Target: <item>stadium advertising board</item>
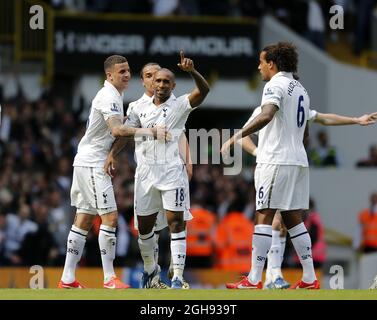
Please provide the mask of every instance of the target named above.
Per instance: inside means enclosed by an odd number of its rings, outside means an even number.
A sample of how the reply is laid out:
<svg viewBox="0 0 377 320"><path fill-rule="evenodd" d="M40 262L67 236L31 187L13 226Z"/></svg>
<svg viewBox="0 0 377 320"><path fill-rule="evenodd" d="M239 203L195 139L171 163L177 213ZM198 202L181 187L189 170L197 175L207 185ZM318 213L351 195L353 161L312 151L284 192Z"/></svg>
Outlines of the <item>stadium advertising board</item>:
<svg viewBox="0 0 377 320"><path fill-rule="evenodd" d="M179 58L179 50L184 50L186 56L192 58L201 73L207 74L214 71L223 76L238 77L249 76L253 73L258 62L258 24L251 22L236 22L229 20L221 20L207 21L203 20L141 19L122 19L118 17L111 19L107 15L100 18L94 16L84 17L76 16L58 15L55 19L54 35L55 39L54 50L55 69L57 73L78 72L99 72L106 57L113 54L120 54L126 56L134 72L138 72L145 63L155 61L166 67L174 69Z"/></svg>

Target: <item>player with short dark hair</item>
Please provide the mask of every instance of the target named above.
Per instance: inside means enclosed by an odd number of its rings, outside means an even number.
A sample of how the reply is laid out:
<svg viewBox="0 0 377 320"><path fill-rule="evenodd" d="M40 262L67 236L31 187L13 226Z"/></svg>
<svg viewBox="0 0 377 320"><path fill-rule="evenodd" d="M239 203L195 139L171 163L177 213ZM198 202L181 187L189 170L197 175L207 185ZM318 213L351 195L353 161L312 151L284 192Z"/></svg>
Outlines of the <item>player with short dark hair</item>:
<svg viewBox="0 0 377 320"><path fill-rule="evenodd" d="M175 87L175 75L170 69L162 68L156 72L153 80L154 96L152 100L143 102L133 107L128 116L127 124L134 127L151 127L164 124L172 134L172 140L164 145L152 140L139 141L135 148L137 160L137 167L135 175L135 202L134 209L138 217L139 245L144 264L143 282L142 287L148 288L159 271L154 256L155 237L154 230L155 221L159 211L165 209L171 237L171 250L174 273L172 280L172 288L183 289L183 276L186 254L186 234L183 214L185 210L187 199L187 191L184 164L179 154L179 139L183 132L186 121L191 111L202 103L209 91L209 86L207 82L194 67L192 59L185 58L181 51L181 61L177 66L182 70L189 73L194 79L196 86L191 93L176 97L172 93Z"/></svg>
<svg viewBox="0 0 377 320"><path fill-rule="evenodd" d="M156 72L161 69L160 65L154 62L149 62L142 67L140 74L141 81L145 91L141 98L129 104L127 111L127 115L140 104L153 99L154 92L153 83L153 79ZM190 209L189 180L192 174L192 163L188 143L184 131L181 135L179 142L179 152L185 165L185 171L182 173L186 175L185 181L186 183L186 206L184 212L184 218L185 222L192 219L192 215ZM112 170L115 169L115 157L123 148L126 144L126 139L117 139L114 143L112 147L105 163L104 169L112 178ZM160 210L157 216L154 230L156 243L155 242L154 256L156 264L158 264L159 250L158 242L160 233L164 228L168 227L168 224L165 211L164 210ZM159 271L150 282L150 288L161 289L168 289L167 285L161 281L160 272ZM138 229L138 222L136 213L134 211L134 226L137 231ZM190 287L183 277L183 289L189 289ZM172 277L173 266L171 261L168 275ZM140 144L137 144L135 148L140 148L144 147ZM138 153L141 152L137 149L134 151ZM158 268L160 270L159 265Z"/></svg>
<svg viewBox="0 0 377 320"><path fill-rule="evenodd" d="M104 287L111 289L122 289L130 287L123 283L116 277L113 266L113 261L115 257L116 239L116 230L118 215L111 178L103 170L103 166L111 146L116 137L131 136L139 135L164 139L168 138L167 132L158 127L145 129L136 129L123 125L123 92L127 89L131 74L126 57L115 55L107 58L104 64L106 79L102 88L93 100L85 134L81 140L73 164L74 168L71 192L71 204L77 208L75 219L67 240L67 251L63 275L57 287L62 288L84 288L76 279L75 272L77 264L81 258L87 235L97 214L101 217L102 222L99 234L99 244L104 274Z"/></svg>

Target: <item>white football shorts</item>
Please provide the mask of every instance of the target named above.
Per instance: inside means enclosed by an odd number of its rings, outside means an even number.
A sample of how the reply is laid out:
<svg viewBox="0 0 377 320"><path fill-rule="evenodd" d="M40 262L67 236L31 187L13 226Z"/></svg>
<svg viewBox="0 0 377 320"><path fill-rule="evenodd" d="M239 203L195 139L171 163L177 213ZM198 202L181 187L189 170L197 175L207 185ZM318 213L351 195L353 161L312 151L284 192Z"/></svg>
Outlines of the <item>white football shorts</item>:
<svg viewBox="0 0 377 320"><path fill-rule="evenodd" d="M184 220L187 221L191 220L193 217L190 211L190 197L189 186L189 182L186 169L185 171L184 169L185 182L186 200L186 207L184 211ZM165 210L159 210L156 220L155 227L155 231L160 231L167 227L168 225L167 219L166 215ZM138 229L138 223L136 211L134 211L134 227L137 231Z"/></svg>
<svg viewBox="0 0 377 320"><path fill-rule="evenodd" d="M147 216L163 210L176 211L186 211L187 195L188 191L186 186L187 184L187 176L184 165L149 166L145 165L141 165L136 168L135 181L134 204L134 210L137 215Z"/></svg>
<svg viewBox="0 0 377 320"><path fill-rule="evenodd" d="M77 213L97 214L102 215L110 212L117 211L117 209L111 177L104 172L102 167L74 167L71 191L71 205L77 207Z"/></svg>
<svg viewBox="0 0 377 320"><path fill-rule="evenodd" d="M269 208L284 211L291 210L308 209L309 203L309 168L300 166L290 165L281 165L258 163L254 175L255 180L256 196L256 210Z"/></svg>

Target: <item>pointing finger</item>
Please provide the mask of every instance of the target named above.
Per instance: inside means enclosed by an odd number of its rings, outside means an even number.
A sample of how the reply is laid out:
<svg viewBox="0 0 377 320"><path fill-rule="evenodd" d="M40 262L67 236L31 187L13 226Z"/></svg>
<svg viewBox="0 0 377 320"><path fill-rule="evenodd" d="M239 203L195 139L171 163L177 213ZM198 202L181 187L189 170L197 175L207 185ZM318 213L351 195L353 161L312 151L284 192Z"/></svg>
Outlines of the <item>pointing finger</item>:
<svg viewBox="0 0 377 320"><path fill-rule="evenodd" d="M180 53L181 63L182 63L185 57L184 54L183 50L181 50Z"/></svg>

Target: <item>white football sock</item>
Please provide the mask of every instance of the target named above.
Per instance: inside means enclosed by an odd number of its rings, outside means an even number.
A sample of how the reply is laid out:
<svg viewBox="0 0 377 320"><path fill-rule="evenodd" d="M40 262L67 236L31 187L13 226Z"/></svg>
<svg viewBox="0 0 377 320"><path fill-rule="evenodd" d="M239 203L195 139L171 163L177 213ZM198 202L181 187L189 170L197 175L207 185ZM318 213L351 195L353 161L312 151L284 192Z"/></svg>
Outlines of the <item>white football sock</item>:
<svg viewBox="0 0 377 320"><path fill-rule="evenodd" d="M266 272L265 283L269 283L272 282L271 264L270 252L269 250L269 253L267 255L267 267Z"/></svg>
<svg viewBox="0 0 377 320"><path fill-rule="evenodd" d="M270 261L270 265L271 280L274 281L279 277L283 278L282 277L281 266L281 252L280 235L280 231L272 230L272 242L270 250L268 254L268 261Z"/></svg>
<svg viewBox="0 0 377 320"><path fill-rule="evenodd" d="M108 282L115 274L113 264L115 258L116 244L116 228L102 224L101 224L98 238L101 257L104 275L104 282Z"/></svg>
<svg viewBox="0 0 377 320"><path fill-rule="evenodd" d="M82 255L85 244L88 231L83 230L72 225L71 230L68 236L67 243L67 249L65 263L63 272L61 280L65 283L71 283L75 281L75 272L77 264L80 260Z"/></svg>
<svg viewBox="0 0 377 320"><path fill-rule="evenodd" d="M155 233L155 238L154 255L155 263L158 264L159 254L159 233Z"/></svg>
<svg viewBox="0 0 377 320"><path fill-rule="evenodd" d="M311 240L304 223L301 223L288 230L292 242L300 260L301 264L303 268L303 274L302 281L308 283L312 283L316 278L313 263L311 247Z"/></svg>
<svg viewBox="0 0 377 320"><path fill-rule="evenodd" d="M148 274L152 274L156 267L155 259L154 255L155 239L155 234L153 229L150 233L143 235L142 236L139 232L139 237L138 242L142 259L143 259L144 265L144 271L148 273Z"/></svg>
<svg viewBox="0 0 377 320"><path fill-rule="evenodd" d="M171 254L173 263L173 267L174 271L173 279L178 278L182 280L183 276L183 272L185 267L186 251L186 231L181 231L183 232L175 233L171 233Z"/></svg>
<svg viewBox="0 0 377 320"><path fill-rule="evenodd" d="M250 272L248 276L248 280L253 284L257 284L261 281L262 277L263 270L267 254L271 246L272 236L272 229L271 225L266 225L260 224L255 226L252 242L252 267Z"/></svg>
<svg viewBox="0 0 377 320"><path fill-rule="evenodd" d="M280 237L280 241L281 253L281 264L282 264L284 259L284 255L286 244L286 236L282 237Z"/></svg>

